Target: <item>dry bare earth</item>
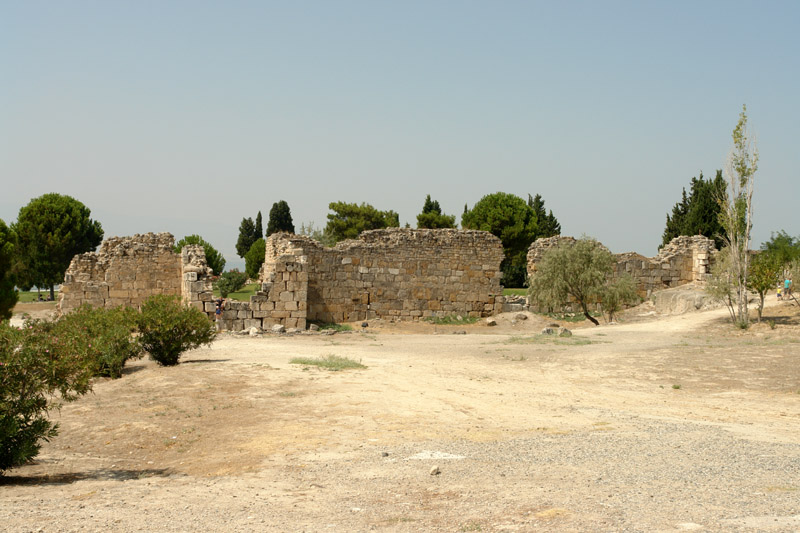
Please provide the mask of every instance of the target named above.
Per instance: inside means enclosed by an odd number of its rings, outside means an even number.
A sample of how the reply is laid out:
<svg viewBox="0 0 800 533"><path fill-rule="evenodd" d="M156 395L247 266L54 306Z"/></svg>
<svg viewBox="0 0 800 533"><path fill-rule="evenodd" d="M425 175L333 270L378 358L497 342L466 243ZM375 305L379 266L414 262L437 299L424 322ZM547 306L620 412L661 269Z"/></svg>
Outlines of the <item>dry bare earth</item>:
<svg viewBox="0 0 800 533"><path fill-rule="evenodd" d="M211 346L188 353L177 368L160 368L146 359L130 365L122 379L98 381L92 394L56 412L62 433L43 449L37 463L11 471L0 484L0 528L7 531L611 531L800 531L800 317L796 308L782 302L767 309L777 325L774 331L764 324L743 332L729 328L722 310L577 330L575 337L555 343L534 336L546 322L535 317L512 324L506 316L497 328L424 326L370 325L366 332L328 336L222 337ZM333 372L289 364L291 357L331 354L362 360L368 369Z"/></svg>

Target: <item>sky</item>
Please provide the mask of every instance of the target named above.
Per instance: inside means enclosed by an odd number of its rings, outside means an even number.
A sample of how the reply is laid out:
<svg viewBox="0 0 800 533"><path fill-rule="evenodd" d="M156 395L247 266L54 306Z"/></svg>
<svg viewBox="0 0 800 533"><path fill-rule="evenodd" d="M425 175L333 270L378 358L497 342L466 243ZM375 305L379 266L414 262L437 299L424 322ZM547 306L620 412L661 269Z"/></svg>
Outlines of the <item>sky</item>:
<svg viewBox="0 0 800 533"><path fill-rule="evenodd" d="M52 192L70 195L88 206L108 237L167 230L177 238L199 233L226 257L228 267L244 267L234 248L242 218L263 214L265 227L271 205L287 200L295 223L324 227L330 202L369 203L380 210L394 210L413 227L428 193L456 218L485 195L500 191L521 196L540 194L561 223L563 235L595 237L614 251L656 255L668 214L694 176L713 177L724 165L743 103L760 153L754 198L754 248L779 230L800 234L797 200L800 189L800 31L800 1L526 1L416 0L258 1L0 1L0 218L9 224L32 198Z"/></svg>

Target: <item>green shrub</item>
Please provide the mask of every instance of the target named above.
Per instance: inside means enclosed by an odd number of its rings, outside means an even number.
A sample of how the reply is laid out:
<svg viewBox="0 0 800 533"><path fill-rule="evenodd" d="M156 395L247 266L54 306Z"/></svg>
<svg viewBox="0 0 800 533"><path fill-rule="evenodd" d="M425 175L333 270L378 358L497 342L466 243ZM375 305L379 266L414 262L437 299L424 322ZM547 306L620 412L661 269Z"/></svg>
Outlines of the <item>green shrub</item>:
<svg viewBox="0 0 800 533"><path fill-rule="evenodd" d="M140 335L139 339L143 349L149 353L151 358L164 367L177 365L181 354L186 351L211 342L216 336L215 326L204 313L193 307L184 305L175 297L164 295L156 295L147 299L143 305L137 321Z"/></svg>
<svg viewBox="0 0 800 533"><path fill-rule="evenodd" d="M55 397L58 392L62 401L71 401L91 390L90 380L96 367L90 355L74 345L74 338L56 334L56 322L27 321L22 328L11 327L6 323L0 323L0 474L11 468L25 464L38 454L41 440L48 440L57 434L57 425L47 419L47 412L60 406Z"/></svg>
<svg viewBox="0 0 800 533"><path fill-rule="evenodd" d="M238 291L240 289L246 284L248 277L246 273L241 272L236 269L231 270L223 273L217 282L217 287L221 295L226 298L229 293Z"/></svg>
<svg viewBox="0 0 800 533"><path fill-rule="evenodd" d="M69 343L71 353L79 353L95 362L95 375L117 378L121 377L123 368L128 359L141 357L142 348L133 335L136 322L136 311L127 307L120 307L113 309L94 308L86 304L76 310L65 315L54 324L54 333L57 338Z"/></svg>
<svg viewBox="0 0 800 533"><path fill-rule="evenodd" d="M329 355L321 358L299 357L293 358L288 362L291 364L297 364L311 366L316 366L333 371L338 371L348 369L363 369L367 367L354 359L333 355Z"/></svg>

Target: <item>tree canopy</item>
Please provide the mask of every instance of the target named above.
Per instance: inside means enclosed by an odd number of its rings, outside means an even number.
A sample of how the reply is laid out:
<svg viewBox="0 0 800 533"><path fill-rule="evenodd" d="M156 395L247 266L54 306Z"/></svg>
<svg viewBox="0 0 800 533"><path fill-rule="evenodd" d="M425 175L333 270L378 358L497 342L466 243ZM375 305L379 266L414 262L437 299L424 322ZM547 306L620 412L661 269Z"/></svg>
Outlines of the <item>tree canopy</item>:
<svg viewBox="0 0 800 533"><path fill-rule="evenodd" d="M282 200L274 203L269 213L269 218L266 232L266 236L268 237L273 234L279 232L295 233L295 229L292 218L289 205L286 201Z"/></svg>
<svg viewBox="0 0 800 533"><path fill-rule="evenodd" d="M763 242L760 249L767 252L778 261L780 265L784 266L799 258L800 260L800 237L793 237L789 235L783 229L776 233L772 233L769 241Z"/></svg>
<svg viewBox="0 0 800 533"><path fill-rule="evenodd" d="M13 258L15 235L0 218L0 321L6 320L11 318L12 311L17 299L17 294L14 288L14 284L11 271Z"/></svg>
<svg viewBox="0 0 800 533"><path fill-rule="evenodd" d="M17 235L15 276L17 285L25 290L33 286L50 288L52 298L54 295L53 286L62 282L67 268L75 255L95 250L102 241L104 232L100 223L90 218L91 212L83 203L69 196L53 193L49 193L34 199L19 211L18 219L12 228Z"/></svg>
<svg viewBox="0 0 800 533"><path fill-rule="evenodd" d="M561 226L551 210L547 213L544 205L545 203L540 194L536 194L533 199L529 193L528 198L528 204L535 214L537 222L537 232L535 239L544 238L560 235L561 231Z"/></svg>
<svg viewBox="0 0 800 533"><path fill-rule="evenodd" d="M175 252L180 253L183 247L187 245L199 245L203 246L207 264L213 271L217 275L221 274L224 270L226 262L225 258L209 243L204 240L201 236L195 234L186 236L176 243L174 248Z"/></svg>
<svg viewBox="0 0 800 533"><path fill-rule="evenodd" d="M256 217L254 233L256 240L264 237L263 223L263 219L261 211L259 210Z"/></svg>
<svg viewBox="0 0 800 533"><path fill-rule="evenodd" d="M719 199L723 196L726 186L721 170L718 170L713 180L705 180L701 171L699 178L693 177L690 184L690 192L688 196L684 187L681 200L672 208L672 214L667 215L666 227L662 236L662 247L676 237L683 235L703 235L714 240L717 248L721 248L723 244L724 229L720 222L720 213L721 209Z"/></svg>
<svg viewBox="0 0 800 533"><path fill-rule="evenodd" d="M266 250L265 241L262 237L256 241L245 256L245 270L248 277L254 280L258 278L259 271L265 260L265 254Z"/></svg>
<svg viewBox="0 0 800 533"><path fill-rule="evenodd" d="M328 207L332 212L327 215L328 221L324 232L336 242L347 239L355 239L363 231L393 227L399 227L399 215L393 211L381 211L366 203L359 204L340 202L331 202Z"/></svg>
<svg viewBox="0 0 800 533"><path fill-rule="evenodd" d="M417 217L417 228L437 229L442 228L455 228L455 215L447 215L443 214L439 202L431 199L430 195L427 195L422 211Z"/></svg>
<svg viewBox="0 0 800 533"><path fill-rule="evenodd" d="M588 304L594 300L600 300L613 269L614 259L610 251L597 241L586 236L574 242L564 242L546 252L537 266L536 272L530 281L529 295L542 306L553 308L564 305L572 297L579 305L585 317L596 325L600 323L589 314ZM615 290L608 293L615 294Z"/></svg>
<svg viewBox="0 0 800 533"><path fill-rule="evenodd" d="M503 273L502 284L507 287L522 287L525 281L527 251L530 245L538 236L538 226L535 212L523 199L512 194L497 192L485 196L462 215L462 228L487 231L501 239L505 257L501 266Z"/></svg>
<svg viewBox="0 0 800 533"><path fill-rule="evenodd" d="M254 242L262 236L256 225L250 217L242 219L239 230L239 234L236 246L237 255L239 255L243 259Z"/></svg>

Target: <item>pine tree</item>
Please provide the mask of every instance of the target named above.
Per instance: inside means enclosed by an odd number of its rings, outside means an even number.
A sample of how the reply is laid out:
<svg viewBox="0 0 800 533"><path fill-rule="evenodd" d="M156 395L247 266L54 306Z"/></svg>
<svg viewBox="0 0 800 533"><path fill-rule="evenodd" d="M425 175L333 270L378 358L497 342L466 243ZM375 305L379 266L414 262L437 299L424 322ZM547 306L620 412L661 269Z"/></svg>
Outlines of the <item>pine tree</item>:
<svg viewBox="0 0 800 533"><path fill-rule="evenodd" d="M431 199L430 195L427 195L422 211L417 217L417 228L437 229L438 228L455 228L455 215L443 215L439 202Z"/></svg>

